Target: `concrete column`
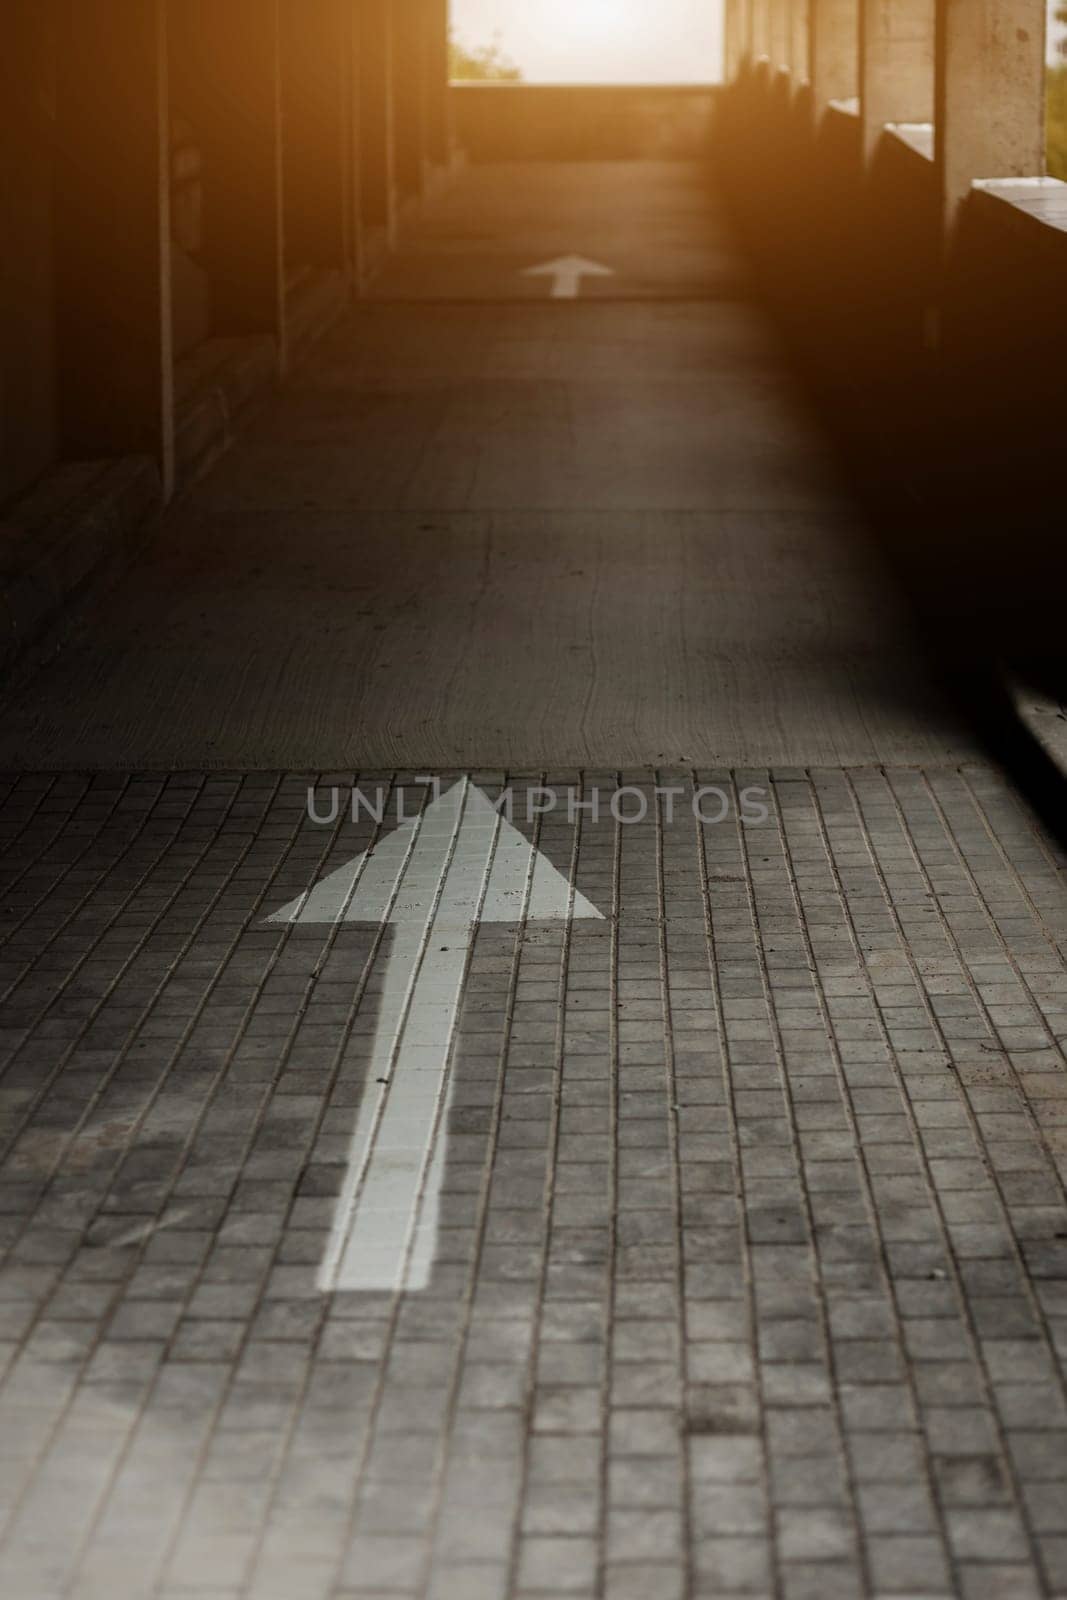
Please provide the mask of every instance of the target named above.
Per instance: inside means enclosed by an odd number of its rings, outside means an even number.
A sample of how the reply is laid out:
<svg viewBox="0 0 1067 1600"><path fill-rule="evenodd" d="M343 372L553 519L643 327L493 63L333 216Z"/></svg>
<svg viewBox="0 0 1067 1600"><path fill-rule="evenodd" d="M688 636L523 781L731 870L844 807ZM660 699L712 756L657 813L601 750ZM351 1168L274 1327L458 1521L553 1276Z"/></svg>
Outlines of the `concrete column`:
<svg viewBox="0 0 1067 1600"><path fill-rule="evenodd" d="M421 193L424 179L423 164L425 148L425 105L424 84L426 37L425 22L429 7L428 0L392 0L392 70L393 126L396 182L401 201Z"/></svg>
<svg viewBox="0 0 1067 1600"><path fill-rule="evenodd" d="M165 0L62 0L57 7L57 159L56 186L57 328L60 447L66 457L148 455L157 460L167 495L174 482L174 424L170 250L169 115Z"/></svg>
<svg viewBox="0 0 1067 1600"><path fill-rule="evenodd" d="M877 147L887 122L931 122L934 114L934 47L935 29L934 0L859 0L859 82L864 154L869 160Z"/></svg>
<svg viewBox="0 0 1067 1600"><path fill-rule="evenodd" d="M348 218L350 170L349 83L352 62L349 8L344 0L281 0L281 41L286 254L288 269L303 267L343 269L348 266Z"/></svg>
<svg viewBox="0 0 1067 1600"><path fill-rule="evenodd" d="M749 26L750 52L753 59L757 60L770 54L771 44L771 9L772 0L750 0L750 15Z"/></svg>
<svg viewBox="0 0 1067 1600"><path fill-rule="evenodd" d="M792 0L769 0L768 54L772 68L776 72L783 67L792 66Z"/></svg>
<svg viewBox="0 0 1067 1600"><path fill-rule="evenodd" d="M361 28L362 0L341 0L342 16L342 49L344 57L344 121L343 136L345 144L345 253L351 282L356 289L363 282L366 261L363 233L364 204L363 197L361 102Z"/></svg>
<svg viewBox="0 0 1067 1600"><path fill-rule="evenodd" d="M936 67L935 84L936 160L946 226L951 227L975 179L1043 175L1045 168L1045 58L1047 15L1046 0L936 0Z"/></svg>
<svg viewBox="0 0 1067 1600"><path fill-rule="evenodd" d="M56 93L54 45L48 13L37 0L5 0L0 68L0 278L0 503L34 481L55 459L58 447L55 354L54 212L56 137Z"/></svg>
<svg viewBox="0 0 1067 1600"><path fill-rule="evenodd" d="M203 264L210 281L212 334L218 335L268 334L276 339L280 370L286 365L284 206L282 147L280 24L279 0L182 0L171 7L172 38L180 44L183 68L182 104L203 157Z"/></svg>
<svg viewBox="0 0 1067 1600"><path fill-rule="evenodd" d="M395 230L396 177L395 120L393 89L393 51L392 0L358 0L358 58L359 74L358 97L362 211L364 224L370 229L383 229L391 241Z"/></svg>
<svg viewBox="0 0 1067 1600"><path fill-rule="evenodd" d="M859 92L859 0L811 0L810 29L811 75L813 101L816 117L821 116L832 100L850 99Z"/></svg>
<svg viewBox="0 0 1067 1600"><path fill-rule="evenodd" d="M449 0L427 0L424 31L423 72L425 159L434 166L445 166L451 158L452 140L450 110L448 52Z"/></svg>
<svg viewBox="0 0 1067 1600"><path fill-rule="evenodd" d="M749 0L725 0L724 33L724 76L727 83L734 81L749 52Z"/></svg>
<svg viewBox="0 0 1067 1600"><path fill-rule="evenodd" d="M791 66L797 83L809 83L811 74L810 29L810 0L793 0L791 15Z"/></svg>

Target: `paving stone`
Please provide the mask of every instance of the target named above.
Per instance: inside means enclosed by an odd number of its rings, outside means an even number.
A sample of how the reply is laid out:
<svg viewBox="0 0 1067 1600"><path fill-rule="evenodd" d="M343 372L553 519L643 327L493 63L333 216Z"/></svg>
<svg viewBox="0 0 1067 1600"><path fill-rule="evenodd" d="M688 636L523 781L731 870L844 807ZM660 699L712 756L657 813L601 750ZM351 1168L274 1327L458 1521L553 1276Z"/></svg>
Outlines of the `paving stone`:
<svg viewBox="0 0 1067 1600"><path fill-rule="evenodd" d="M739 774L772 794L767 825L697 825L685 804L625 827L545 818L539 846L580 891L618 915L603 922L483 924L473 938L458 1022L436 1254L423 1290L321 1293L317 1280L362 1096L383 987L375 928L271 925L269 913L373 842L373 823L325 831L306 817L302 779L134 779L121 815L76 784L42 831L22 837L21 921L6 974L10 1050L0 1089L6 1156L0 1174L0 1581L13 1600L44 1600L51 1584L111 1600L407 1596L410 1600L747 1596L1015 1600L1067 1588L1066 1205L1054 1133L1066 1119L1067 913L1058 860L993 773L976 769ZM73 860L96 828L100 849L83 879L35 859L58 842ZM0 801L0 825L19 822L33 779ZM125 1539L142 1570L115 1562Z"/></svg>

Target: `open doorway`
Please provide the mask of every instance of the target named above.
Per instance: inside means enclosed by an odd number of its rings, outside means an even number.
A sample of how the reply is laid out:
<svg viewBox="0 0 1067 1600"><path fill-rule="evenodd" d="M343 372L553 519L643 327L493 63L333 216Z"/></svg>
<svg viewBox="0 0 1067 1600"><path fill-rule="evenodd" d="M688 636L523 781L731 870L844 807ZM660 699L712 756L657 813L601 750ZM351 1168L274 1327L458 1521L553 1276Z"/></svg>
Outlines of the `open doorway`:
<svg viewBox="0 0 1067 1600"><path fill-rule="evenodd" d="M451 0L452 78L458 81L519 81L532 85L706 85L721 81L723 66L723 0L617 0L502 0Z"/></svg>
<svg viewBox="0 0 1067 1600"><path fill-rule="evenodd" d="M693 158L707 151L715 89L723 74L724 0L569 0L450 0L450 74L454 124L463 147L473 162Z"/></svg>

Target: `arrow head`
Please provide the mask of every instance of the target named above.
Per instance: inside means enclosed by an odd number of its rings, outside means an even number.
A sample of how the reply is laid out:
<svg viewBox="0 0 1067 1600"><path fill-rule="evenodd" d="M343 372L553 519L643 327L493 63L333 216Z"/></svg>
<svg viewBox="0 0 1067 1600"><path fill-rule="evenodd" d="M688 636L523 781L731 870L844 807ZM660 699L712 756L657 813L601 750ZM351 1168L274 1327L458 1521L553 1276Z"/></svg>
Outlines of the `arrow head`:
<svg viewBox="0 0 1067 1600"><path fill-rule="evenodd" d="M544 276L557 278L606 277L615 276L613 269L580 256L571 255L524 269L523 276Z"/></svg>
<svg viewBox="0 0 1067 1600"><path fill-rule="evenodd" d="M528 920L603 919L601 913L581 894L572 891L570 883L497 809L480 788L463 781L433 802L423 813L386 836L378 846L346 863L268 919L272 923L335 924L339 922L425 924L445 883L445 897L456 921L472 927L475 922L516 922L525 915Z"/></svg>

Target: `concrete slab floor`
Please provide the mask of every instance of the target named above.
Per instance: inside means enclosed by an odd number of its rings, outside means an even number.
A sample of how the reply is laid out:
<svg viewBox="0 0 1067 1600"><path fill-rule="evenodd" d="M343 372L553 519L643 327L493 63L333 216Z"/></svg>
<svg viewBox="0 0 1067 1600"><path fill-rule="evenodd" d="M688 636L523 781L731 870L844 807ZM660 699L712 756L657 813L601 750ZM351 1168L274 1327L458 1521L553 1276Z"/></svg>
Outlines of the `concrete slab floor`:
<svg viewBox="0 0 1067 1600"><path fill-rule="evenodd" d="M697 162L645 160L593 163L573 162L478 165L468 168L434 199L417 228L372 287L372 297L387 300L541 300L549 285L528 270L574 256L601 269L605 275L589 273L581 284L582 299L736 299L748 293L747 275L715 197L709 169Z"/></svg>
<svg viewBox="0 0 1067 1600"><path fill-rule="evenodd" d="M938 763L975 757L975 741L931 681L886 575L750 289L704 170L681 163L610 163L589 167L471 169L410 236L379 285L380 302L360 305L202 483L174 505L152 552L80 626L47 669L13 687L0 705L0 767L128 770L406 765L437 767L694 763ZM592 252L591 234L617 275L583 283L579 302L549 301L549 280L519 278L513 263ZM459 272L466 303L444 304ZM456 233L474 239L457 258Z"/></svg>

